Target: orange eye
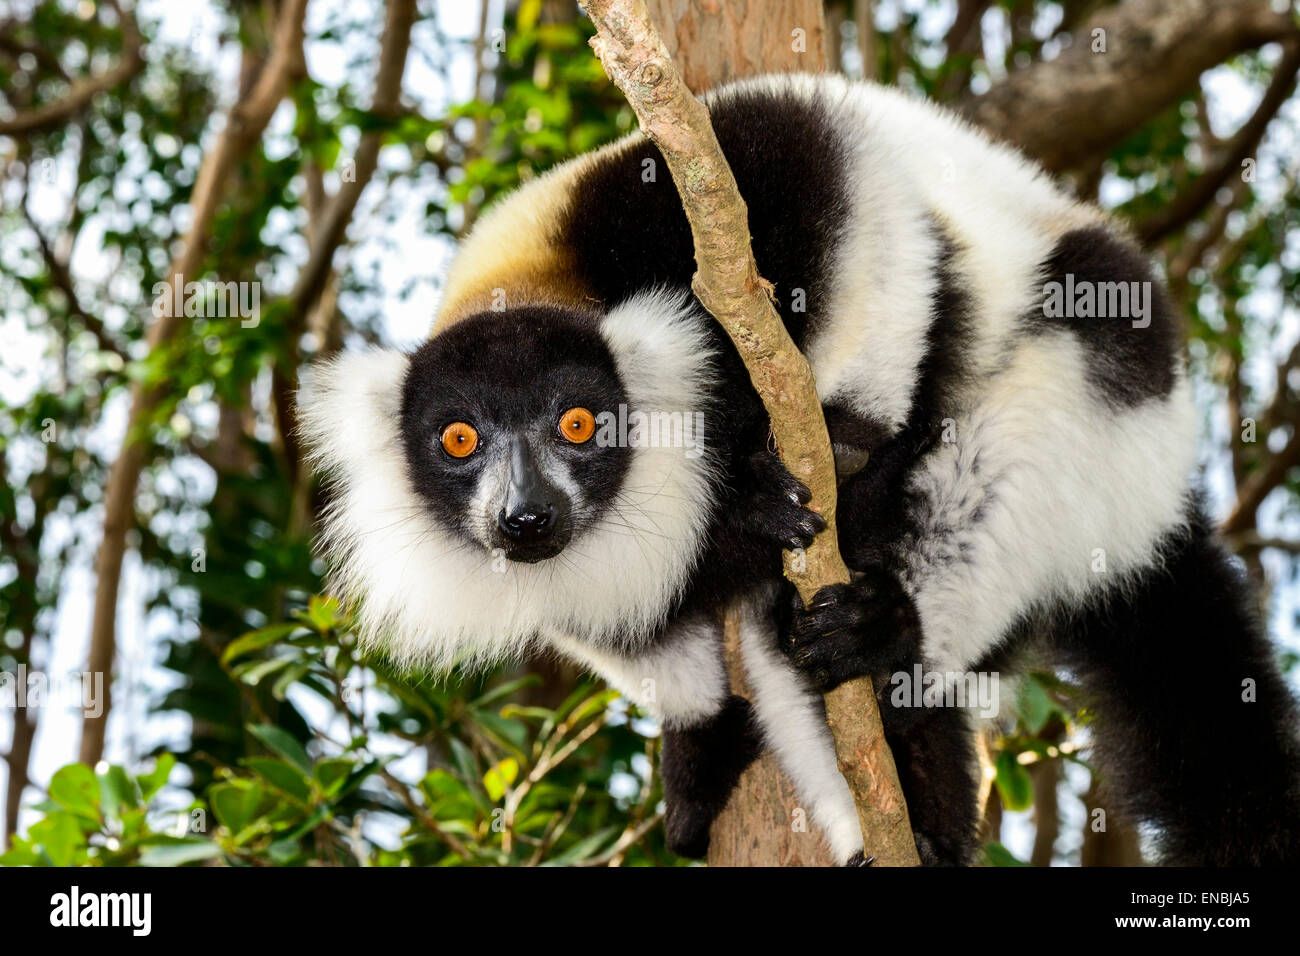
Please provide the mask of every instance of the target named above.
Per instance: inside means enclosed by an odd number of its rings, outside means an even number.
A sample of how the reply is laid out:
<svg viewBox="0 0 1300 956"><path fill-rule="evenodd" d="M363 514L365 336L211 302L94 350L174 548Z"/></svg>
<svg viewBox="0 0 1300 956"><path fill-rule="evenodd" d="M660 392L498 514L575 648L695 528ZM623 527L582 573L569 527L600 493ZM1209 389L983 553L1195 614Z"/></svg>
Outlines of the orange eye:
<svg viewBox="0 0 1300 956"><path fill-rule="evenodd" d="M478 443L478 433L470 424L463 422L453 422L445 427L441 436L441 443L444 450L453 457L458 458L466 457L475 451Z"/></svg>
<svg viewBox="0 0 1300 956"><path fill-rule="evenodd" d="M590 411L582 407L574 407L565 412L561 417L559 427L562 436L568 441L575 444L581 444L587 442L595 432L595 418Z"/></svg>

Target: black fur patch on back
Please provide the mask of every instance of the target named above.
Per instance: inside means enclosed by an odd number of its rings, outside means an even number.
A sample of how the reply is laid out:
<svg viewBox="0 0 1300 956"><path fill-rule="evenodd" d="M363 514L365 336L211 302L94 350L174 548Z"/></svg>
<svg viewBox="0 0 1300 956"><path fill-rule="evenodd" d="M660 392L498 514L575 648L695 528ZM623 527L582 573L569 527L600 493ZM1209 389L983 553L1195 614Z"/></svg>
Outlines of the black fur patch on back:
<svg viewBox="0 0 1300 956"><path fill-rule="evenodd" d="M1030 311L1023 319L1029 331L1065 330L1077 337L1089 354L1088 378L1105 400L1124 407L1167 395L1174 384L1182 341L1182 325L1159 278L1141 252L1103 226L1070 231L1060 239L1040 269L1043 305ZM1057 284L1060 304L1075 307L1074 313L1060 314L1054 303L1049 309L1051 284ZM1136 315L1135 291L1146 304L1147 315L1140 317ZM1092 316L1077 314L1088 309L1084 295L1093 295ZM1097 314L1104 303L1107 316ZM1128 295L1128 306L1125 310L1123 296Z"/></svg>
<svg viewBox="0 0 1300 956"><path fill-rule="evenodd" d="M775 286L778 309L797 344L804 340L807 324L814 323L830 292L832 257L849 212L846 150L829 115L819 103L787 91L747 90L727 93L709 103L713 125L748 208L754 255L761 275ZM584 172L575 185L573 202L561 222L556 240L572 251L583 281L608 308L636 292L659 285L688 288L695 268L689 227L666 163L653 143L644 142L602 160ZM647 170L654 172L654 182L644 181Z"/></svg>

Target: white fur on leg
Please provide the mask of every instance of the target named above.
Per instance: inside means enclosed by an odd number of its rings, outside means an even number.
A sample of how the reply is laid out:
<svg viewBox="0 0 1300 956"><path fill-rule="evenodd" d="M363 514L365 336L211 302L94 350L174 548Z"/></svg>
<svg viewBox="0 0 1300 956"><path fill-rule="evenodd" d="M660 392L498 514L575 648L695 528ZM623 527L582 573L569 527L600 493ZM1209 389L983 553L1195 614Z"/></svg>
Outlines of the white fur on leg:
<svg viewBox="0 0 1300 956"><path fill-rule="evenodd" d="M653 715L668 729L688 728L716 715L728 697L728 682L723 662L721 625L713 620L697 617L674 622L660 639L639 653L631 654L600 648L563 634L549 632L543 635L558 651L595 672L629 699Z"/></svg>
<svg viewBox="0 0 1300 956"><path fill-rule="evenodd" d="M811 689L779 654L770 621L763 620L760 614L749 610L743 616L740 634L743 665L754 692L753 703L766 740L803 800L809 804L811 817L825 837L837 861L843 863L863 849L862 835L852 794L837 765L833 741L827 725L821 696Z"/></svg>

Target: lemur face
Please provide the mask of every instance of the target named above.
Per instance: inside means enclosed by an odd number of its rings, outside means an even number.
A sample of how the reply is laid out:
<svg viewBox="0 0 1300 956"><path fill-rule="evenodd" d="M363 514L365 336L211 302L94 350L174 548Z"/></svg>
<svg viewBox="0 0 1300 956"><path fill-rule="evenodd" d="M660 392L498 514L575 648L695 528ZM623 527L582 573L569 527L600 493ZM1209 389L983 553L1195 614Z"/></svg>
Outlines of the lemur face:
<svg viewBox="0 0 1300 956"><path fill-rule="evenodd" d="M500 549L509 560L532 563L556 557L568 546L579 547L583 531L598 523L618 494L629 463L629 451L599 438L596 425L601 412L616 413L628 401L612 355L598 331L595 316L540 306L466 318L430 340L412 356L402 395L401 430L409 476L418 495L442 523L487 549Z"/></svg>

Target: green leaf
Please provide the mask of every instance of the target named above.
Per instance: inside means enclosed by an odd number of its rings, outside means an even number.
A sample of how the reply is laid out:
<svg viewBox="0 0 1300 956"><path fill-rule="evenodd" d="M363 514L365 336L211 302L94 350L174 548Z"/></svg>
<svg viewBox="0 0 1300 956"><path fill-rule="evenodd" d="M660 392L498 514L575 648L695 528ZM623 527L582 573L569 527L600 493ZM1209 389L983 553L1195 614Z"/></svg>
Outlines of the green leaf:
<svg viewBox="0 0 1300 956"><path fill-rule="evenodd" d="M1027 809L1033 805L1033 785L1032 780L1026 768L1020 764L1015 753L1005 750L998 753L995 764L996 770L995 782L1004 806L1007 810L1018 811Z"/></svg>
<svg viewBox="0 0 1300 956"><path fill-rule="evenodd" d="M183 840L179 842L148 846L142 853L139 859L140 866L153 867L172 867L212 859L220 856L222 851L219 845L208 840L194 838Z"/></svg>
<svg viewBox="0 0 1300 956"><path fill-rule="evenodd" d="M323 760L314 767L313 774L323 793L331 796L334 788L340 787L354 768L354 762L346 758L333 758L327 760Z"/></svg>
<svg viewBox="0 0 1300 956"><path fill-rule="evenodd" d="M519 765L516 759L508 757L499 762L487 771L483 778L483 784L491 800L495 802L500 800L508 789L518 777Z"/></svg>
<svg viewBox="0 0 1300 956"><path fill-rule="evenodd" d="M273 841L267 848L268 855L275 864L283 866L289 864L303 852L299 841L290 837Z"/></svg>
<svg viewBox="0 0 1300 956"><path fill-rule="evenodd" d="M285 668L284 672L274 682L271 689L272 695L278 700L284 700L290 687L311 671L313 664L309 659L295 663Z"/></svg>
<svg viewBox="0 0 1300 956"><path fill-rule="evenodd" d="M269 725L249 726L249 731L270 750L283 758L307 774L311 774L312 762L302 744L281 728Z"/></svg>
<svg viewBox="0 0 1300 956"><path fill-rule="evenodd" d="M984 849L984 854L987 862L990 866L1005 867L1024 867L1029 865L1014 856L1005 846L998 842L989 842Z"/></svg>
<svg viewBox="0 0 1300 956"><path fill-rule="evenodd" d="M271 758L247 758L242 763L264 779L274 788L299 801L305 803L310 800L310 786L307 778L295 767L285 761Z"/></svg>
<svg viewBox="0 0 1300 956"><path fill-rule="evenodd" d="M472 751L462 742L455 738L451 738L450 745L453 761L463 780L467 782L479 779L479 773L477 761Z"/></svg>
<svg viewBox="0 0 1300 956"><path fill-rule="evenodd" d="M496 701L513 695L520 690L527 687L539 685L541 681L539 675L531 674L515 680L507 681L487 691L469 703L469 707L475 709L485 708Z"/></svg>
<svg viewBox="0 0 1300 956"><path fill-rule="evenodd" d="M222 655L222 663L229 663L236 658L248 653L265 648L281 640L301 628L300 624L292 622L273 625L249 632L237 638L228 645Z"/></svg>
<svg viewBox="0 0 1300 956"><path fill-rule="evenodd" d="M139 804L139 797L135 784L124 769L117 765L110 765L106 771L99 775L100 790L105 818L116 818L126 809L136 808Z"/></svg>
<svg viewBox="0 0 1300 956"><path fill-rule="evenodd" d="M1039 734L1050 719L1059 709L1051 696L1041 682L1031 675L1021 682L1016 703L1016 711L1022 723L1028 732L1033 735Z"/></svg>
<svg viewBox="0 0 1300 956"><path fill-rule="evenodd" d="M339 629L345 622L338 600L331 596L314 595L310 598L308 608L305 615L299 615L319 631L324 632Z"/></svg>
<svg viewBox="0 0 1300 956"><path fill-rule="evenodd" d="M266 659L251 660L234 668L234 674L245 683L254 686L260 683L262 679L275 672L289 666L294 660L289 657L274 657Z"/></svg>
<svg viewBox="0 0 1300 956"><path fill-rule="evenodd" d="M547 866L558 866L569 865L586 859L595 855L600 848L608 841L622 832L622 828L616 826L605 828L581 840L563 852L552 857L543 864Z"/></svg>
<svg viewBox="0 0 1300 956"><path fill-rule="evenodd" d="M32 844L39 846L49 858L53 865L63 867L74 865L84 855L87 845L86 837L76 818L71 813L55 812L31 825L28 832L28 837Z"/></svg>
<svg viewBox="0 0 1300 956"><path fill-rule="evenodd" d="M51 780L48 790L50 798L61 807L71 812L98 822L100 818L100 805L101 795L99 782L92 770L83 764L70 764L58 770Z"/></svg>
<svg viewBox="0 0 1300 956"><path fill-rule="evenodd" d="M144 801L147 803L165 786L176 763L176 758L170 753L164 752L157 759L153 770L136 777Z"/></svg>
<svg viewBox="0 0 1300 956"><path fill-rule="evenodd" d="M214 785L208 792L208 798L214 813L220 823L228 828L232 834L239 834L257 815L257 810L263 794L260 784L242 780L236 783L223 783Z"/></svg>

